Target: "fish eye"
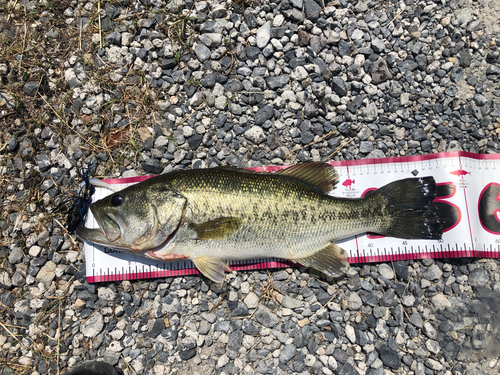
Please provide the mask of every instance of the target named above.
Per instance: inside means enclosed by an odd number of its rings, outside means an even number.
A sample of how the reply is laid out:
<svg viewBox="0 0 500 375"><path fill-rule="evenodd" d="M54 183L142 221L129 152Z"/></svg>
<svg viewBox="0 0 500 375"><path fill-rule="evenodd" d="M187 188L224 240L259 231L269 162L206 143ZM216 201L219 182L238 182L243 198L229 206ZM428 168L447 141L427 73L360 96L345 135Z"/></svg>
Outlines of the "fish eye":
<svg viewBox="0 0 500 375"><path fill-rule="evenodd" d="M115 194L111 199L111 204L114 206L120 206L122 204L123 200L123 196L120 194Z"/></svg>

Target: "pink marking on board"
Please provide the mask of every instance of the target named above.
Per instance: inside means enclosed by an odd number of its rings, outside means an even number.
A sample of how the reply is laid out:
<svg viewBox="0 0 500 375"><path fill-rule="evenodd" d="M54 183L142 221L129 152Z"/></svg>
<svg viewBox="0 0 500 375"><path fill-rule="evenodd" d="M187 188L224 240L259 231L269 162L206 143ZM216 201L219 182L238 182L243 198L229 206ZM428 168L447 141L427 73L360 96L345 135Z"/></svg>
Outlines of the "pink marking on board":
<svg viewBox="0 0 500 375"><path fill-rule="evenodd" d="M342 184L343 186L351 188L352 185L355 184L355 180L352 180L349 178L345 180Z"/></svg>
<svg viewBox="0 0 500 375"><path fill-rule="evenodd" d="M449 173L453 175L459 176L463 176L469 174L470 176L471 172L466 171L462 169L458 169L458 170L450 172Z"/></svg>

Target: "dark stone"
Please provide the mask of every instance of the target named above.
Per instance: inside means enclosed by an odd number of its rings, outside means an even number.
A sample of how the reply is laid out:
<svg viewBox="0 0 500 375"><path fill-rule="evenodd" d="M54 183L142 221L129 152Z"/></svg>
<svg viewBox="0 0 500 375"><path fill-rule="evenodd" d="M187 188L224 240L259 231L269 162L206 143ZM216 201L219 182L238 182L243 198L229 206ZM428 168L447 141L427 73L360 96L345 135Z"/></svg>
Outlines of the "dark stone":
<svg viewBox="0 0 500 375"><path fill-rule="evenodd" d="M208 88L212 88L215 86L216 80L216 75L213 73L207 73L200 81L200 83L203 87Z"/></svg>
<svg viewBox="0 0 500 375"><path fill-rule="evenodd" d="M266 105L258 110L255 114L255 123L256 125L260 125L264 124L264 122L273 118L274 112L272 106L268 105Z"/></svg>
<svg viewBox="0 0 500 375"><path fill-rule="evenodd" d="M347 89L345 85L345 83L343 79L339 77L336 77L332 79L332 88L336 94L340 95L338 96L343 96L347 95Z"/></svg>
<svg viewBox="0 0 500 375"><path fill-rule="evenodd" d="M365 97L364 95L357 95L347 106L347 110L348 110L352 113L354 113L360 108Z"/></svg>
<svg viewBox="0 0 500 375"><path fill-rule="evenodd" d="M248 319L243 321L242 330L245 334L255 336L259 334L259 328L257 324L252 320L248 320Z"/></svg>
<svg viewBox="0 0 500 375"><path fill-rule="evenodd" d="M261 50L257 47L251 46L247 46L249 47L246 47L245 51L247 59L253 61L257 59L259 54L261 53Z"/></svg>
<svg viewBox="0 0 500 375"><path fill-rule="evenodd" d="M450 78L452 82L457 83L463 78L464 73L463 69L459 67L454 67L456 68L453 68L450 74Z"/></svg>
<svg viewBox="0 0 500 375"><path fill-rule="evenodd" d="M50 168L51 164L50 160L48 157L46 152L44 151L42 151L35 157L36 161L41 172L45 172L46 171Z"/></svg>
<svg viewBox="0 0 500 375"><path fill-rule="evenodd" d="M243 303L239 302L237 305L233 310L232 308L231 315L233 317L238 317L247 316L249 315L249 311L247 306Z"/></svg>
<svg viewBox="0 0 500 375"><path fill-rule="evenodd" d="M113 31L105 36L104 38L105 42L115 45L121 46L121 33L120 33L117 31Z"/></svg>
<svg viewBox="0 0 500 375"><path fill-rule="evenodd" d="M486 73L488 75L500 75L500 67L499 67L495 65L491 65L487 68Z"/></svg>
<svg viewBox="0 0 500 375"><path fill-rule="evenodd" d="M197 134L194 135L188 138L188 142L189 146L192 150L196 150L200 145L203 139L203 135Z"/></svg>
<svg viewBox="0 0 500 375"><path fill-rule="evenodd" d="M315 23L318 19L320 15L320 13L322 9L315 0L304 0L304 10L307 17L311 22Z"/></svg>
<svg viewBox="0 0 500 375"><path fill-rule="evenodd" d="M412 60L405 60L399 64L399 70L403 73L407 72L408 71L413 71L418 68L418 64L416 61Z"/></svg>
<svg viewBox="0 0 500 375"><path fill-rule="evenodd" d="M166 70L171 69L173 69L176 65L175 60L172 58L166 58L162 60L162 69Z"/></svg>
<svg viewBox="0 0 500 375"><path fill-rule="evenodd" d="M382 344L377 350L379 354L379 357L382 362L385 366L389 367L392 369L398 369L401 365L401 360L397 352L391 349L385 344Z"/></svg>
<svg viewBox="0 0 500 375"><path fill-rule="evenodd" d="M341 367L337 374L340 375L360 375L360 374L353 365L347 362Z"/></svg>
<svg viewBox="0 0 500 375"><path fill-rule="evenodd" d="M190 349L179 352L179 355L182 360L188 360L192 358L196 355L196 348L192 348L194 349Z"/></svg>
<svg viewBox="0 0 500 375"><path fill-rule="evenodd" d="M37 82L32 81L28 82L24 85L23 90L26 95L33 97L35 96L39 88L39 83Z"/></svg>
<svg viewBox="0 0 500 375"><path fill-rule="evenodd" d="M158 174L162 172L164 168L158 159L150 159L145 162L141 164L141 166L145 172L154 174Z"/></svg>
<svg viewBox="0 0 500 375"><path fill-rule="evenodd" d="M242 342L244 334L242 331L238 330L238 331L233 332L228 335L228 342L227 347L229 350L233 350L237 352L238 352L242 345Z"/></svg>
<svg viewBox="0 0 500 375"><path fill-rule="evenodd" d="M103 361L90 361L74 367L69 371L64 373L64 375L87 375L91 374L100 375L123 375L123 370L116 368L109 364ZM37 367L40 369L40 366Z"/></svg>
<svg viewBox="0 0 500 375"><path fill-rule="evenodd" d="M389 307L397 305L396 304L395 297L395 293L394 289L391 288L386 291L380 300L380 304L383 306Z"/></svg>
<svg viewBox="0 0 500 375"><path fill-rule="evenodd" d="M149 331L149 336L152 338L156 338L158 335L162 333L165 328L165 324L164 319L160 318L158 319L156 319L156 320L150 332Z"/></svg>
<svg viewBox="0 0 500 375"><path fill-rule="evenodd" d="M340 40L338 44L339 54L341 56L351 56L355 49L355 46L349 42L342 40Z"/></svg>
<svg viewBox="0 0 500 375"><path fill-rule="evenodd" d="M470 52L468 48L465 48L461 50L459 56L459 63L460 67L464 68L465 67L470 67L472 59Z"/></svg>

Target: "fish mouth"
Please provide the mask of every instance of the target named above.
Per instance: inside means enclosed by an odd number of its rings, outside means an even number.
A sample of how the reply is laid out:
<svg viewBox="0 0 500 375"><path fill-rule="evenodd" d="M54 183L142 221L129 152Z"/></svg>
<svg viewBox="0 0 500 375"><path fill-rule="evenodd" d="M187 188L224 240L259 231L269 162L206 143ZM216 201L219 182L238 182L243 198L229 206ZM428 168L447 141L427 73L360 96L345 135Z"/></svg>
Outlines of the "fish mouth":
<svg viewBox="0 0 500 375"><path fill-rule="evenodd" d="M99 228L89 228L81 226L76 231L77 236L84 240L85 240L103 245L116 246L114 242L121 237L122 229L120 224L121 220L113 215L104 213L100 208L93 204L90 207L91 211L99 226Z"/></svg>

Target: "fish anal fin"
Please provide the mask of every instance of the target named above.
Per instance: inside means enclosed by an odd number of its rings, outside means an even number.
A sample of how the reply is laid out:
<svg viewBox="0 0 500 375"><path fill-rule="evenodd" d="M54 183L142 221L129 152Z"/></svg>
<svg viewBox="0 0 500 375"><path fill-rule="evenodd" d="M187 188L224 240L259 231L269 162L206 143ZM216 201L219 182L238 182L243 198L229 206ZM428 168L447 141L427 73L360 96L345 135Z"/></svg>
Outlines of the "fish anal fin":
<svg viewBox="0 0 500 375"><path fill-rule="evenodd" d="M209 221L198 224L190 224L191 229L197 232L197 240L221 240L231 236L241 227L241 219L233 217L221 217Z"/></svg>
<svg viewBox="0 0 500 375"><path fill-rule="evenodd" d="M200 256L191 259L199 271L205 276L213 281L217 283L223 283L224 279L224 272L227 266L221 258L205 256Z"/></svg>
<svg viewBox="0 0 500 375"><path fill-rule="evenodd" d="M294 261L304 266L313 268L322 272L328 276L338 277L345 273L344 269L346 265L346 261L347 255L346 251L337 245L331 243L323 249L308 257L298 259L294 259Z"/></svg>
<svg viewBox="0 0 500 375"><path fill-rule="evenodd" d="M295 178L304 181L317 187L326 194L327 194L334 190L339 181L339 176L335 169L327 163L321 162L309 162L277 171L276 174Z"/></svg>

